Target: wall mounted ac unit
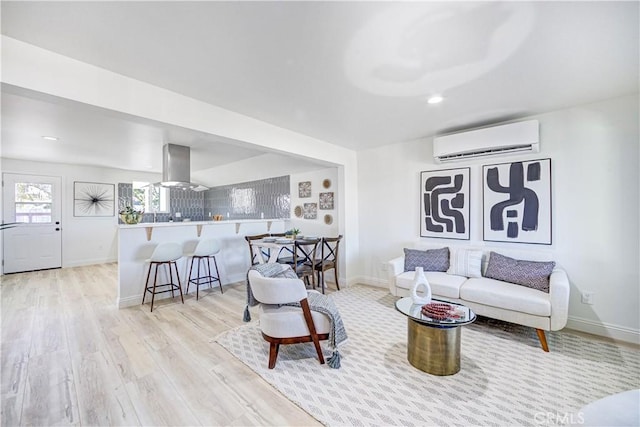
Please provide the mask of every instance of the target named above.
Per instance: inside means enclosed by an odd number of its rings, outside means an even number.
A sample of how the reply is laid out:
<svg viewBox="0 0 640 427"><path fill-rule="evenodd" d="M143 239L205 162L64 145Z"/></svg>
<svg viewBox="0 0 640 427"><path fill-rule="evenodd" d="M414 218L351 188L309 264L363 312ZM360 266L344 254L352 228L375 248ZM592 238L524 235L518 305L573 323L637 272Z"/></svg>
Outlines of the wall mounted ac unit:
<svg viewBox="0 0 640 427"><path fill-rule="evenodd" d="M438 163L503 154L521 152L539 152L539 122L534 120L520 122L463 132L434 138L433 145L433 152L434 158Z"/></svg>

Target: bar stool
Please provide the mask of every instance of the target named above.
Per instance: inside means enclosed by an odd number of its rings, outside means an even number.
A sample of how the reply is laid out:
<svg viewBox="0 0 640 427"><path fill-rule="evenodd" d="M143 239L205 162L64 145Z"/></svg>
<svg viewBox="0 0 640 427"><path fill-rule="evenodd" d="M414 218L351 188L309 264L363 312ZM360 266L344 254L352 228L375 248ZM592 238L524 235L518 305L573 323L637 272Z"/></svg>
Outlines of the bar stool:
<svg viewBox="0 0 640 427"><path fill-rule="evenodd" d="M152 293L151 306L151 313L153 310L155 295L159 293L172 292L172 298L175 296L174 291L179 289L181 300L184 305L184 301L176 261L183 257L181 244L170 242L165 242L157 245L150 258L145 261L149 263L149 267L147 277L145 283L145 290L143 296L142 304L144 304L147 292ZM157 284L158 272L158 267L163 264L168 267L168 273L169 283ZM153 286L149 287L149 280L152 268L155 267ZM172 265L174 267L177 279L177 284L173 283ZM167 289L157 290L158 287L170 287Z"/></svg>
<svg viewBox="0 0 640 427"><path fill-rule="evenodd" d="M221 293L223 293L219 271L217 266L216 255L221 251L221 244L219 240L215 239L205 239L199 241L195 249L193 254L186 255L191 258L191 260L186 292L188 295L189 289L189 285L193 282L196 286L196 299L199 300L199 285L208 284L211 289L213 283L218 281ZM206 265L206 275L202 276L200 274L201 263L206 259L203 269ZM210 261L213 257L216 274L215 276L211 274L211 268ZM196 260L197 260L197 277L192 278L193 267Z"/></svg>

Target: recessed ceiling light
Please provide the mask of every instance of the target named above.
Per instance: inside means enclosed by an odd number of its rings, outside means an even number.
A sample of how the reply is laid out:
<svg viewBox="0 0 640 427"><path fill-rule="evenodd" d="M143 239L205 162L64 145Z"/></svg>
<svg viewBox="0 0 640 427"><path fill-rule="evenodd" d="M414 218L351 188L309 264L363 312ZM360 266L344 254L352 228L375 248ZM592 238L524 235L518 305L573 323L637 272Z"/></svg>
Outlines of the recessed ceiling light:
<svg viewBox="0 0 640 427"><path fill-rule="evenodd" d="M58 141L58 138L53 136L42 136L43 139L53 141Z"/></svg>
<svg viewBox="0 0 640 427"><path fill-rule="evenodd" d="M427 102L430 104L436 104L442 102L444 98L442 96L438 95L435 95L428 98Z"/></svg>

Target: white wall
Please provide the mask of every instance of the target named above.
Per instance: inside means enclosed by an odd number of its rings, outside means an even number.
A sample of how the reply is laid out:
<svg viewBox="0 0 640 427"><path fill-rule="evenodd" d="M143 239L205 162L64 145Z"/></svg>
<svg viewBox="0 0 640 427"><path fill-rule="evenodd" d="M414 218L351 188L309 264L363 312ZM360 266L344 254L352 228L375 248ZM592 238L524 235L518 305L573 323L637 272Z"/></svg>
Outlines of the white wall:
<svg viewBox="0 0 640 427"><path fill-rule="evenodd" d="M109 262L115 262L117 258L117 233L118 217L73 217L73 187L75 181L110 183L115 184L117 198L117 184L138 181L157 182L161 177L157 174L136 172L114 169L16 160L12 159L1 159L1 168L4 173L12 173L57 176L62 177L62 202L61 206L62 214L61 218L62 234L62 267L69 267Z"/></svg>
<svg viewBox="0 0 640 427"><path fill-rule="evenodd" d="M337 168L329 168L316 171L294 174L290 174L291 200L291 226L300 229L302 235L323 236L337 236L340 231L340 226L338 212L340 201L339 197L338 174ZM316 203L318 207L316 219L297 218L294 213L295 206L304 207L304 203ZM326 192L334 192L334 208L330 210L321 210L319 204L319 194ZM300 198L298 184L306 181L311 182L311 197L305 198ZM329 225L324 224L324 217L327 213L333 217L333 222ZM322 184L325 179L331 180L331 186L325 189Z"/></svg>
<svg viewBox="0 0 640 427"><path fill-rule="evenodd" d="M268 153L247 159L196 172L192 172L192 179L209 187L220 186L264 179L298 173L302 173L310 170L323 169L327 167L292 156L286 156L278 154Z"/></svg>
<svg viewBox="0 0 640 427"><path fill-rule="evenodd" d="M358 266L358 217L357 164L355 151L282 128L133 79L2 35L2 82L35 91L149 119L167 123L255 145L274 153L283 153L339 166L341 192L341 226L349 232L344 241L344 253L348 262L344 269L347 277L353 274L349 270L352 264Z"/></svg>
<svg viewBox="0 0 640 427"><path fill-rule="evenodd" d="M481 182L481 165L520 159L552 158L552 174L553 246L490 243L491 247L552 252L554 258L568 273L571 283L570 318L569 327L640 343L640 311L639 164L638 95L633 95L529 117L540 121L541 153L523 156L503 157L438 165L433 162L431 138L360 152L358 156L360 241L361 281L379 285L386 283L386 271L382 271L382 263L402 254L402 248L424 240L445 245L459 244L482 245ZM421 171L471 166L471 241L419 238L419 183ZM580 303L580 294L585 291L595 291L593 306Z"/></svg>

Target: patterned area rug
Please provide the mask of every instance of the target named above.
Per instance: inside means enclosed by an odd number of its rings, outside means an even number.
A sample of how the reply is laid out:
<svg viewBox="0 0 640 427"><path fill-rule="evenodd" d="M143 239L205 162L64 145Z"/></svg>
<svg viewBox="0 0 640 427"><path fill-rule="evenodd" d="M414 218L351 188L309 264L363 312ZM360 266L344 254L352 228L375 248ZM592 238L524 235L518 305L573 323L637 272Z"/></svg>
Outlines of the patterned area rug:
<svg viewBox="0 0 640 427"><path fill-rule="evenodd" d="M349 339L341 349L342 369L333 369L318 363L312 343L281 346L275 370L267 370L268 344L262 339L257 321L219 335L215 340L295 403L325 425L383 426L468 425L549 425L581 421L577 414L583 405L608 395L640 387L640 351L564 332L547 333L550 353L542 352L534 329L483 318L462 329L461 371L453 376L440 377L427 374L412 367L407 360L407 318L393 308L396 299L384 290L363 286L355 286L332 294L343 318ZM326 358L330 353L323 342Z"/></svg>

